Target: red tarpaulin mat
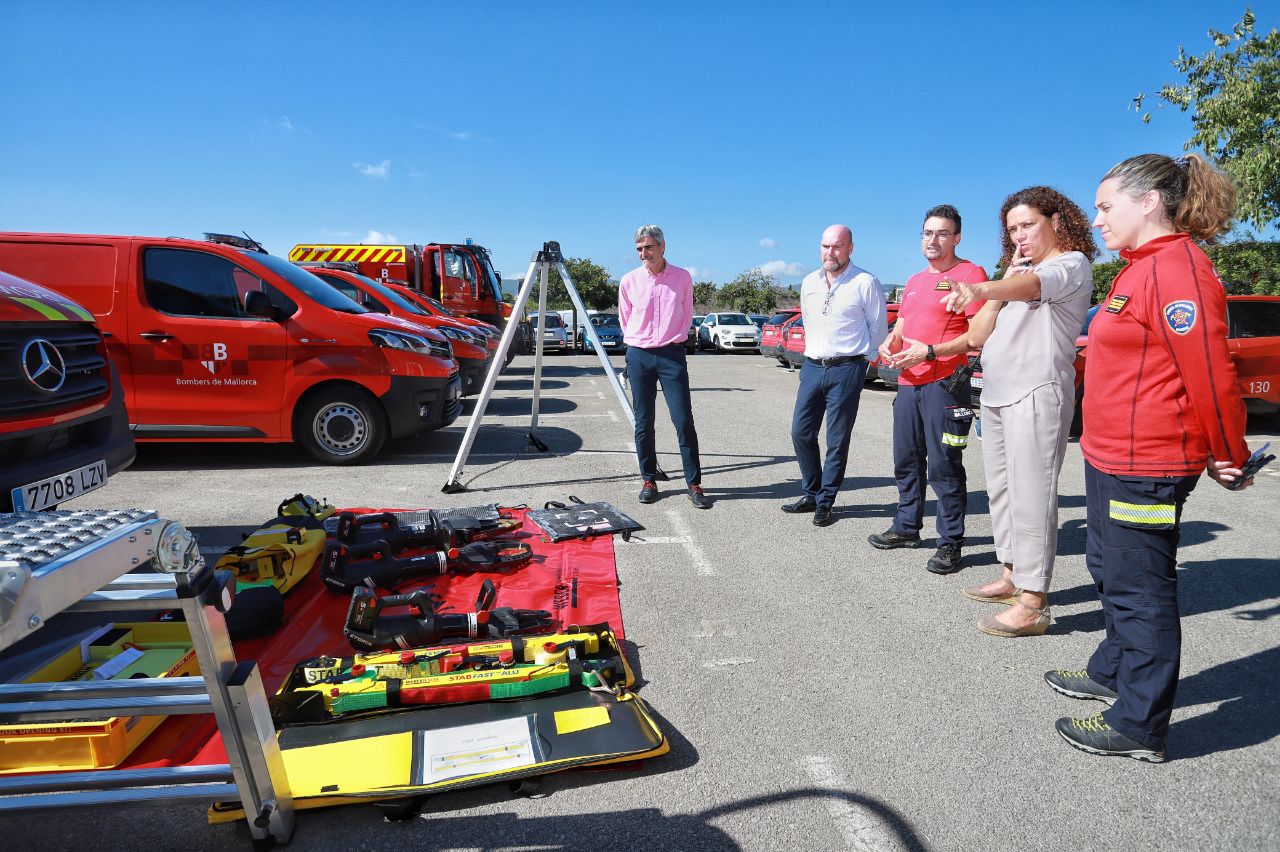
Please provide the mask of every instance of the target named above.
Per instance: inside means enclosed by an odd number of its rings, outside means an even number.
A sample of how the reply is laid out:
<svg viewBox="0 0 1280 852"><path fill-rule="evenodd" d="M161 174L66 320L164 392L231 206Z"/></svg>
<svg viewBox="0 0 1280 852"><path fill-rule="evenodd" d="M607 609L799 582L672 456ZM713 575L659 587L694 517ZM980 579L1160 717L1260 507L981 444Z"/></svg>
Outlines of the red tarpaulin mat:
<svg viewBox="0 0 1280 852"><path fill-rule="evenodd" d="M425 583L409 583L397 590L398 594L429 587L444 600L440 610L447 612L472 612L483 581L490 578L498 589L494 606L551 611L556 632L574 625L609 623L621 643L623 631L612 535L552 543L525 516L526 510L505 509L502 514L523 519L523 528L513 537L531 546L533 561L506 574L446 575ZM267 695L273 695L298 662L320 656L348 656L355 653L342 632L351 596L330 593L320 579L318 566L285 597L285 617L282 627L269 636L234 643L237 660L257 660ZM140 768L227 763L227 757L212 715L169 717L119 768ZM358 513L405 510L371 509L346 509Z"/></svg>

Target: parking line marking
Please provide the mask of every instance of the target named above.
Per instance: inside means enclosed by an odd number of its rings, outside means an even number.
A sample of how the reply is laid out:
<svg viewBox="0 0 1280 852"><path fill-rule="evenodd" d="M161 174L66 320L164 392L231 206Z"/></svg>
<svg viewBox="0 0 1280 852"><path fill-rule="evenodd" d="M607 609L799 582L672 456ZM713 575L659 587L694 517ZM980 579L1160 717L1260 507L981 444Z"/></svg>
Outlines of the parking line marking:
<svg viewBox="0 0 1280 852"><path fill-rule="evenodd" d="M895 842L894 833L887 828L883 821L860 806L847 799L830 796L824 798L827 810L843 836L847 847L852 850L867 851L900 848L900 844ZM847 790L847 781L836 768L830 757L809 754L805 759L805 767L811 779L818 785L838 791Z"/></svg>
<svg viewBox="0 0 1280 852"><path fill-rule="evenodd" d="M716 576L716 571L699 546L694 543L691 530L686 520L680 513L673 509L667 509L666 515L680 538L684 539L682 544L698 572L701 576Z"/></svg>

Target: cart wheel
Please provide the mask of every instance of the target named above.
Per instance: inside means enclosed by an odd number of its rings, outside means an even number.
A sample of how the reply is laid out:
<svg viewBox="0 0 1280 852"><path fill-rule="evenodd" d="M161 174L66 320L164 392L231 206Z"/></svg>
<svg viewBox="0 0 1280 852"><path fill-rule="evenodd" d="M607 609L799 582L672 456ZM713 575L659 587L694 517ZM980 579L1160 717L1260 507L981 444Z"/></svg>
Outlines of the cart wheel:
<svg viewBox="0 0 1280 852"><path fill-rule="evenodd" d="M513 781L508 785L513 794L532 799L538 799L547 797L550 793L541 791L542 782L542 778L528 778L517 781Z"/></svg>

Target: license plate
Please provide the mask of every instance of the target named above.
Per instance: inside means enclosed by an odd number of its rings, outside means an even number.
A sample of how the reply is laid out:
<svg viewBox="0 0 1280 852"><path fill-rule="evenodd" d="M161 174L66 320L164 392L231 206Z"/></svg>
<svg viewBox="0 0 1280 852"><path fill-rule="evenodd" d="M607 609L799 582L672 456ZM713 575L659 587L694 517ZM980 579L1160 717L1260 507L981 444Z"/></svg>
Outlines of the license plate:
<svg viewBox="0 0 1280 852"><path fill-rule="evenodd" d="M75 470L12 489L11 494L14 511L44 511L62 502L102 487L107 481L107 469L105 460L99 460Z"/></svg>
<svg viewBox="0 0 1280 852"><path fill-rule="evenodd" d="M970 380L972 388L976 388L980 389L983 388L983 377L973 376Z"/></svg>

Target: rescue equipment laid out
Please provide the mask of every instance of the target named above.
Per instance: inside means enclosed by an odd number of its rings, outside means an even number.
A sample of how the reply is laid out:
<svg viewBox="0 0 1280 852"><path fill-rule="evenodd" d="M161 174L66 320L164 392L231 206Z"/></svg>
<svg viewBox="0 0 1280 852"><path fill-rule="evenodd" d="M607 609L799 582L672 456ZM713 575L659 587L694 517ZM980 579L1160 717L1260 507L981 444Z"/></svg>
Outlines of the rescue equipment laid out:
<svg viewBox="0 0 1280 852"><path fill-rule="evenodd" d="M410 800L443 791L534 777L575 768L638 760L668 753L670 746L645 702L638 695L577 689L561 694L549 694L520 700L424 707L314 725L297 725L284 728L278 738L295 808L305 809L388 800ZM209 808L209 822L225 822L245 818L240 803L218 803Z"/></svg>
<svg viewBox="0 0 1280 852"><path fill-rule="evenodd" d="M418 590L409 594L378 598L370 588L360 586L353 592L344 631L353 648L366 650L409 649L436 644L449 639L503 638L553 628L551 611L504 608L494 609L478 606L476 612L458 613L438 613L436 602L426 590ZM410 610L407 614L383 615L383 609L401 608Z"/></svg>
<svg viewBox="0 0 1280 852"><path fill-rule="evenodd" d="M521 698L579 687L613 693L635 681L608 625L597 625L590 629L483 642L387 651L349 657L320 657L300 663L270 703L276 726L323 722L416 705L435 705Z"/></svg>
<svg viewBox="0 0 1280 852"><path fill-rule="evenodd" d="M321 575L326 586L336 592L347 593L362 585L393 590L405 582L433 578L447 573L508 572L529 562L534 553L528 544L510 541L479 541L459 547L399 558L388 541L381 540L368 544L346 546L332 542L325 552Z"/></svg>
<svg viewBox="0 0 1280 852"><path fill-rule="evenodd" d="M522 525L518 519L501 517L496 505L471 509L380 512L363 514L347 511L341 512L335 524L326 524L337 540L345 544L356 544L384 541L398 550L412 547L446 549L476 541L517 533Z"/></svg>
<svg viewBox="0 0 1280 852"><path fill-rule="evenodd" d="M62 650L45 664L22 679L21 683L51 683L90 680L100 682L145 678L165 678L199 676L199 669L189 630L185 624L149 623L108 623ZM102 769L116 767L164 721L164 716L114 716L98 719L77 719L0 725L0 775L37 771Z"/></svg>
<svg viewBox="0 0 1280 852"><path fill-rule="evenodd" d="M228 630L233 640L266 635L278 629L284 617L284 595L288 593L310 573L325 550L327 537L322 521L335 513L335 507L300 493L279 503L277 517L258 530L245 536L241 544L231 547L217 562L215 570L231 570L236 579L236 598L226 616Z"/></svg>
<svg viewBox="0 0 1280 852"><path fill-rule="evenodd" d="M621 533L624 540L629 540L631 532L645 529L643 526L608 502L585 503L572 495L569 500L576 505L570 506L554 501L548 501L543 510L530 511L527 517L548 535L550 541L557 542L569 539Z"/></svg>

